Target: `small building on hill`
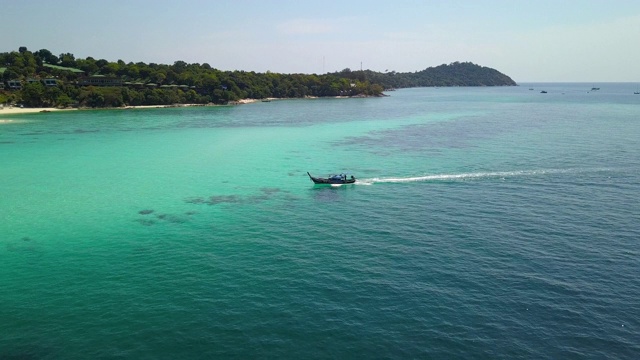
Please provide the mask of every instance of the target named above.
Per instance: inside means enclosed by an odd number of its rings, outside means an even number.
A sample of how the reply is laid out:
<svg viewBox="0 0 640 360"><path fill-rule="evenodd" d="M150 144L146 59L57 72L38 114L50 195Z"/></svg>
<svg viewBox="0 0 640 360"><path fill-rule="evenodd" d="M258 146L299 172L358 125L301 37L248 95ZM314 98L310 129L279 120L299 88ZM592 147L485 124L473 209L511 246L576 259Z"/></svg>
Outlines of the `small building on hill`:
<svg viewBox="0 0 640 360"><path fill-rule="evenodd" d="M44 63L43 66L54 70L58 70L70 72L78 74L83 74L84 72L83 70L75 68L59 66L46 63Z"/></svg>
<svg viewBox="0 0 640 360"><path fill-rule="evenodd" d="M116 77L112 77L101 75L93 75L91 76L83 77L78 80L78 85L81 86L122 86L123 82L121 78Z"/></svg>
<svg viewBox="0 0 640 360"><path fill-rule="evenodd" d="M7 80L7 85L10 90L18 90L22 89L22 82L19 80L9 80L8 82Z"/></svg>
<svg viewBox="0 0 640 360"><path fill-rule="evenodd" d="M58 85L58 83L56 79L51 78L47 78L42 80L43 84L47 87L57 87Z"/></svg>

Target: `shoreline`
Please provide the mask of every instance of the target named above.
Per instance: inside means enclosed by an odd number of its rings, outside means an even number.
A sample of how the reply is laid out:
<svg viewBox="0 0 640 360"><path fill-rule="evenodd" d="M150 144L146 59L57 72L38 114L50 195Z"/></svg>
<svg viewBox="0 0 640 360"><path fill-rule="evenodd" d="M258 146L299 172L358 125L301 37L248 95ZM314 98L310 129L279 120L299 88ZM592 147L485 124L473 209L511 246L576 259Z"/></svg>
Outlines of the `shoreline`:
<svg viewBox="0 0 640 360"><path fill-rule="evenodd" d="M41 113L53 112L78 110L76 109L70 109L72 108L67 109L53 108L32 108L10 107L2 107L0 110L0 115L10 115L21 114L38 113L43 112Z"/></svg>
<svg viewBox="0 0 640 360"><path fill-rule="evenodd" d="M104 110L120 110L143 109L168 108L189 107L199 107L222 106L226 106L217 104L210 103L208 104L182 104L160 105L138 105L134 106L130 105L119 107L103 107L93 108L89 107L71 108L32 108L8 107L0 108L0 116L5 115L17 115L54 112L65 111ZM243 99L233 104L243 104L256 102L260 100L248 99ZM0 120L0 124L2 121L7 122L7 120Z"/></svg>
<svg viewBox="0 0 640 360"><path fill-rule="evenodd" d="M297 99L314 99L318 97L307 96L303 98L276 98L254 99L249 98L237 100L225 105L209 103L210 104L183 104L161 105L142 105L117 107L95 108L35 108L13 107L4 107L0 108L0 116L7 115L17 115L66 111L93 110L119 110L142 109L165 108L190 107L228 106L256 103L259 102L266 102L282 100ZM0 123L7 123L12 121L10 120L0 118ZM354 98L356 97L344 96L335 96L334 98Z"/></svg>
<svg viewBox="0 0 640 360"><path fill-rule="evenodd" d="M205 106L218 106L211 104L176 104L172 105L151 105L129 106L118 107L92 108L31 108L9 107L0 108L0 117L4 115L20 115L40 113L45 113L65 111L99 110L118 110L141 109L164 108L186 107ZM12 122L10 120L4 119L0 119L0 123Z"/></svg>
<svg viewBox="0 0 640 360"><path fill-rule="evenodd" d="M9 107L2 107L0 110L0 124L7 124L12 123L17 121L12 117L15 115L20 115L40 113L44 113L64 111L73 111L78 109L70 109L48 108L31 108ZM13 118L6 118L3 116L11 117Z"/></svg>

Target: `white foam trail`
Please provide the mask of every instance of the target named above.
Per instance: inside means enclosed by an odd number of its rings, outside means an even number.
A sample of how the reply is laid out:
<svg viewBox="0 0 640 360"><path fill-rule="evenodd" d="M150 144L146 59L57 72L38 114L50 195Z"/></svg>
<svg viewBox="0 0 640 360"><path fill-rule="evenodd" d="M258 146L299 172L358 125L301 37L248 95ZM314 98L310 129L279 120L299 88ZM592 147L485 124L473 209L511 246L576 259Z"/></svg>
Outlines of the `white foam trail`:
<svg viewBox="0 0 640 360"><path fill-rule="evenodd" d="M472 173L450 174L444 174L430 175L411 177L390 177L382 178L360 179L355 184L366 185L371 185L375 183L403 183L412 182L435 181L441 181L464 180L471 179L494 178L500 178L526 176L536 176L548 174L552 174L576 172L583 172L586 170L556 169L541 169L537 170L526 170L516 171L494 172L480 172ZM601 171L604 169L599 169L596 171Z"/></svg>

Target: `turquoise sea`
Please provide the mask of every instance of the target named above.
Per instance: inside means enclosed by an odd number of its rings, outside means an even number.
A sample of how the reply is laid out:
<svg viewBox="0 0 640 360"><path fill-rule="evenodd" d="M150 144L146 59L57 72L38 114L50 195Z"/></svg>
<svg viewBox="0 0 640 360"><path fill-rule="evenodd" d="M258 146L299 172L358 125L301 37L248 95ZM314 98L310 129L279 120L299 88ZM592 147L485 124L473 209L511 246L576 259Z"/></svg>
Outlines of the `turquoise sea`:
<svg viewBox="0 0 640 360"><path fill-rule="evenodd" d="M455 359L637 359L640 355L640 101L636 84L555 84L492 88L422 88L397 90L382 98L285 100L233 106L152 109L75 111L1 117L0 142L0 359L195 359L250 358ZM305 172L320 176L347 171L359 179L354 186L314 187Z"/></svg>

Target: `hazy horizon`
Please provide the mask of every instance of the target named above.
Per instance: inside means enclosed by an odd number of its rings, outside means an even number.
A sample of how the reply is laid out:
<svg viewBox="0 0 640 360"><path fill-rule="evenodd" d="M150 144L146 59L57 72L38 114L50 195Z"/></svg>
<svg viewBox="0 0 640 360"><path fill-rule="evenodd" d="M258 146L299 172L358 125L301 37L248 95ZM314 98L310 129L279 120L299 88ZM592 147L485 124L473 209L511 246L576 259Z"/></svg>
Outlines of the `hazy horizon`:
<svg viewBox="0 0 640 360"><path fill-rule="evenodd" d="M72 0L53 2L27 0L4 4L0 33L11 34L0 51L13 51L24 45L30 50L48 49L56 55L69 52L80 58L92 57L114 61L172 64L179 60L191 63L207 63L216 69L264 72L320 74L349 68L353 70L412 72L457 61L470 62L495 69L509 76L518 83L543 82L640 82L640 51L635 44L640 36L640 2L624 0L608 2L571 0L561 3L545 0L534 2L494 0L481 2L461 1L402 1L398 2L366 1L308 3L289 1L193 1L186 3L164 0L152 2L147 0L89 3Z"/></svg>

